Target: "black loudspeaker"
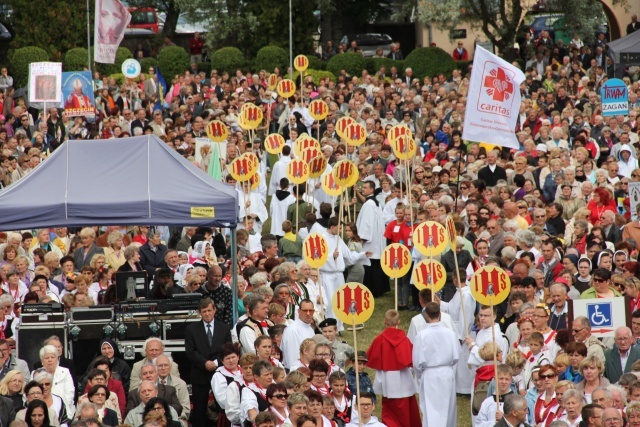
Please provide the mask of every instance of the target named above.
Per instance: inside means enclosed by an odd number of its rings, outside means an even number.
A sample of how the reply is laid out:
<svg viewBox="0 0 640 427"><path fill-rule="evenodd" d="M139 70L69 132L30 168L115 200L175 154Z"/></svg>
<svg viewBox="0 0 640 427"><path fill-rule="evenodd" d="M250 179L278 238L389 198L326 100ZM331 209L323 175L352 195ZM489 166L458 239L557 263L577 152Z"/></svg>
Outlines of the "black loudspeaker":
<svg viewBox="0 0 640 427"><path fill-rule="evenodd" d="M64 347L64 354L67 355L67 348L66 329L64 323L55 323L44 322L37 324L20 324L17 334L18 335L17 344L17 352L18 358L25 360L32 371L35 363L40 361L39 352L43 345L44 340L54 335L59 337Z"/></svg>

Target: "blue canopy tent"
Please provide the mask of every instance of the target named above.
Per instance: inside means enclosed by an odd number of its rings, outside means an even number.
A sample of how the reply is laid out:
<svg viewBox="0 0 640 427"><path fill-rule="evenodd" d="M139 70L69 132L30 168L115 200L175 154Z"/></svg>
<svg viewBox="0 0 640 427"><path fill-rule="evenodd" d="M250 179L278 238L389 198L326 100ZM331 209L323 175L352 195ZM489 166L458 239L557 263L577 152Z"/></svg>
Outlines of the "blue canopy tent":
<svg viewBox="0 0 640 427"><path fill-rule="evenodd" d="M239 209L236 189L215 180L186 160L154 135L105 140L72 140L65 143L37 168L21 180L0 191L0 230L19 230L60 226L118 225L142 225L193 226L223 227L231 229L232 256L235 262L235 232ZM235 278L236 263L232 262ZM234 296L238 289L233 283ZM234 315L237 308L234 303Z"/></svg>

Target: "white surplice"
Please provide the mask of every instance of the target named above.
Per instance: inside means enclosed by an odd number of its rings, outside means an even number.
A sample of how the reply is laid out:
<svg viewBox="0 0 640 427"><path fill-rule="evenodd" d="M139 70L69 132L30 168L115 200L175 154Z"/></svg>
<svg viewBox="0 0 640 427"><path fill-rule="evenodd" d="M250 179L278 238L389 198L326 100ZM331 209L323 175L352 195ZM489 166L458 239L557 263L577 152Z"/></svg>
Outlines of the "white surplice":
<svg viewBox="0 0 640 427"><path fill-rule="evenodd" d="M299 359L300 355L300 345L306 338L312 338L315 334L314 330L310 325L305 323L298 319L297 319L284 329L281 344L282 344L283 364L285 367L290 368L295 361Z"/></svg>
<svg viewBox="0 0 640 427"><path fill-rule="evenodd" d="M407 333L408 338L413 344L415 341L415 339L419 332L426 328L427 324L426 320L423 313L414 316L411 320L409 329ZM445 312L441 312L441 316L440 323L445 327L455 332L457 332L454 326L451 316Z"/></svg>
<svg viewBox="0 0 640 427"><path fill-rule="evenodd" d="M453 427L457 426L455 379L455 366L459 358L460 347L458 339L455 333L437 322L428 324L426 328L417 335L413 350L413 362L414 370L419 381L420 406L422 413L422 427Z"/></svg>
<svg viewBox="0 0 640 427"><path fill-rule="evenodd" d="M296 202L296 199L289 191L286 197L282 190L278 190L271 200L270 208L271 224L271 234L282 237L285 234L282 229L282 224L287 218L287 213L288 207ZM281 194L283 198L278 197Z"/></svg>
<svg viewBox="0 0 640 427"><path fill-rule="evenodd" d="M380 259L382 253L386 246L386 240L384 236L385 226L380 210L373 199L369 198L362 206L356 222L359 235L363 241L363 250L366 252L372 252L372 259Z"/></svg>
<svg viewBox="0 0 640 427"><path fill-rule="evenodd" d="M270 195L274 195L280 184L280 180L287 177L287 171L288 165L293 159L289 156L282 156L273 166L269 185L268 194Z"/></svg>
<svg viewBox="0 0 640 427"><path fill-rule="evenodd" d="M254 229L257 233L261 233L263 224L269 217L269 215L266 207L262 200L261 195L251 191L245 194L242 190L237 190L238 194L238 198L239 212L238 216L240 222L243 222L246 215L248 214L257 216L260 221L254 221ZM246 203L250 200L250 205L248 209L245 209Z"/></svg>

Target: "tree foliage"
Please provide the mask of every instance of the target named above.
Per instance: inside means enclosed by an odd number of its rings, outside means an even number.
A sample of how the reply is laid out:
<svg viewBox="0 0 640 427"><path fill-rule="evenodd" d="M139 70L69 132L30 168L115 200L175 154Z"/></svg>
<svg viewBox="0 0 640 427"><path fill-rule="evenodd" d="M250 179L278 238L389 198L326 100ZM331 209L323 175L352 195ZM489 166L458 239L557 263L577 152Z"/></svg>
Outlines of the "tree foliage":
<svg viewBox="0 0 640 427"><path fill-rule="evenodd" d="M280 47L276 46L265 46L258 51L253 65L257 69L264 69L271 73L277 66L282 71L287 69L289 62L289 55L287 51Z"/></svg>
<svg viewBox="0 0 640 427"><path fill-rule="evenodd" d="M48 52L52 60L58 61L62 60L63 54L72 48L87 45L87 0L48 0L42 3L31 0L9 0L9 5L12 10L11 23L17 31L12 44L13 49L28 46L34 46L42 48ZM90 0L91 16L94 17L94 2Z"/></svg>
<svg viewBox="0 0 640 427"><path fill-rule="evenodd" d="M249 57L255 56L260 48L271 45L289 49L289 7L288 2L279 0L267 0L244 2L237 0L222 0L218 1L204 0L175 0L184 12L186 17L194 21L207 23L209 30L206 36L207 44L212 51L223 46L234 46L239 48ZM313 14L315 3L304 0L291 0L293 14L293 50L294 54L311 52L313 45L312 33L317 29L318 24Z"/></svg>
<svg viewBox="0 0 640 427"><path fill-rule="evenodd" d="M182 74L189 69L190 61L189 55L184 48L177 46L166 46L159 52L157 60L158 66L162 75L171 80L176 75Z"/></svg>
<svg viewBox="0 0 640 427"><path fill-rule="evenodd" d="M421 22L432 24L442 29L450 31L464 24L480 29L491 43L502 53L508 56L519 32L524 29L526 14L536 2L531 0L419 0L415 9L417 17ZM566 20L570 29L576 32L584 40L589 40L593 37L598 24L602 23L603 16L601 4L596 0L546 0L546 10L556 13L562 13L571 18ZM408 17L416 4L414 0L404 0L396 13L396 18ZM626 4L627 0L612 0L616 4Z"/></svg>
<svg viewBox="0 0 640 427"><path fill-rule="evenodd" d="M211 58L212 68L216 69L220 72L226 71L230 74L234 74L236 69L244 67L246 64L245 58L242 52L236 47L224 47L214 52Z"/></svg>
<svg viewBox="0 0 640 427"><path fill-rule="evenodd" d="M414 77L421 80L426 76L432 77L435 75L442 73L449 76L456 67L455 61L450 57L452 56L439 47L427 47L413 50L404 60L404 66L412 69Z"/></svg>
<svg viewBox="0 0 640 427"><path fill-rule="evenodd" d="M362 55L348 52L342 54L336 55L329 60L326 69L338 77L342 69L345 69L347 73L352 76L358 76L361 74L362 70L366 68L366 60Z"/></svg>
<svg viewBox="0 0 640 427"><path fill-rule="evenodd" d="M20 88L27 85L29 76L29 64L33 62L45 62L50 60L50 57L47 51L38 47L31 46L27 46L15 50L10 57L11 69L11 73L14 78L14 86Z"/></svg>

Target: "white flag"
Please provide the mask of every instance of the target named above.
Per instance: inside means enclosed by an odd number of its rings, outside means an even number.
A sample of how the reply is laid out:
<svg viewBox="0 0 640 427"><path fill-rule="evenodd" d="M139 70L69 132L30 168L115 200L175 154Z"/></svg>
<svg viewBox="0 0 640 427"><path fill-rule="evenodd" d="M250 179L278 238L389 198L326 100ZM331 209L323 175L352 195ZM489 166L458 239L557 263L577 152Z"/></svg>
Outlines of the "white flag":
<svg viewBox="0 0 640 427"><path fill-rule="evenodd" d="M131 20L131 15L126 7L118 0L95 0L94 40L94 61L96 62L112 64L115 63L116 53L118 47L124 36L125 31Z"/></svg>
<svg viewBox="0 0 640 427"><path fill-rule="evenodd" d="M463 139L514 148L519 148L515 130L521 101L520 84L526 79L521 70L479 46L476 46L473 62L472 73L467 100L463 133Z"/></svg>

